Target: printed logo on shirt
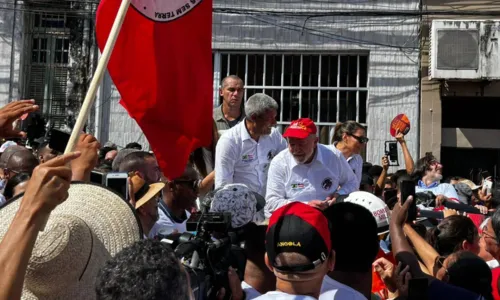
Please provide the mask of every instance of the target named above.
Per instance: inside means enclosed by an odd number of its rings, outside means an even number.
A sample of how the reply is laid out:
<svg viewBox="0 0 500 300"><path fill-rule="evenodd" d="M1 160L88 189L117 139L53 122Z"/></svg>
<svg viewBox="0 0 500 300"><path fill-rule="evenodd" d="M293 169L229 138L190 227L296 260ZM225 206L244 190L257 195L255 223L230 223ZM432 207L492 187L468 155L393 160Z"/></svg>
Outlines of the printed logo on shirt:
<svg viewBox="0 0 500 300"><path fill-rule="evenodd" d="M305 185L301 183L297 183L295 184L291 184L291 188L295 190L304 189L305 187Z"/></svg>
<svg viewBox="0 0 500 300"><path fill-rule="evenodd" d="M322 183L322 188L326 190L330 190L333 184L333 182L331 178L325 178Z"/></svg>
<svg viewBox="0 0 500 300"><path fill-rule="evenodd" d="M250 162L254 160L254 156L251 154L246 154L248 155L243 155L242 157L242 161L245 162Z"/></svg>
<svg viewBox="0 0 500 300"><path fill-rule="evenodd" d="M268 160L272 160L274 158L274 154L272 150L270 150L267 155Z"/></svg>

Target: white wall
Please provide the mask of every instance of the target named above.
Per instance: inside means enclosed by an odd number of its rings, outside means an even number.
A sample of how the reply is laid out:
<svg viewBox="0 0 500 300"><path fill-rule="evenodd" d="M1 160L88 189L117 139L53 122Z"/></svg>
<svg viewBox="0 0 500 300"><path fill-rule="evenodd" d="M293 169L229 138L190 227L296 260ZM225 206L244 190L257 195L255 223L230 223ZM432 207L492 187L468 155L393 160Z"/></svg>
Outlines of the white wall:
<svg viewBox="0 0 500 300"><path fill-rule="evenodd" d="M270 16L266 15L248 16L237 14L215 13L213 23L213 49L271 51L299 51L338 52L369 52L369 93L367 125L370 141L367 148L367 161L379 164L384 151L385 141L393 139L389 133L390 122L399 113L406 113L413 125L407 138L408 146L413 157L417 159L418 143L417 139L418 125L418 68L419 22L418 18L395 17L353 17L337 16L314 18L298 17L297 13L316 11L322 13L330 11L353 10L418 10L418 1L400 1L396 0L374 1L326 1L328 0L310 2L301 0L278 1L254 0L250 5L248 1L216 0L214 7L228 9L255 9L263 8L294 12L296 16ZM418 48L401 50L387 45ZM400 150L400 163L404 164Z"/></svg>
<svg viewBox="0 0 500 300"><path fill-rule="evenodd" d="M6 104L13 99L19 99L19 80L21 39L22 21L22 14L11 9L0 9L0 107ZM3 6L5 7L14 8L14 0L6 0ZM12 49L14 49L14 54L12 57ZM9 98L9 89L11 94ZM13 39L14 41L14 45L12 45Z"/></svg>

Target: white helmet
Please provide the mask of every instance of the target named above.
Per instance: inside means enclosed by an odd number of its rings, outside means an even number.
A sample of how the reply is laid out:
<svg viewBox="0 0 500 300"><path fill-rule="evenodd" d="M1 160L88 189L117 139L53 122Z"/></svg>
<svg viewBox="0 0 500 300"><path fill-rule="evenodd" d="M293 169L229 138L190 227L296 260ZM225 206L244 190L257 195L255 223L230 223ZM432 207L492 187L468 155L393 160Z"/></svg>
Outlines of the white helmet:
<svg viewBox="0 0 500 300"><path fill-rule="evenodd" d="M390 211L388 207L383 200L379 198L373 194L366 192L362 191L358 191L350 194L344 201L354 203L362 206L369 210L375 218L378 228L379 234L384 234L388 232L389 227L390 215Z"/></svg>

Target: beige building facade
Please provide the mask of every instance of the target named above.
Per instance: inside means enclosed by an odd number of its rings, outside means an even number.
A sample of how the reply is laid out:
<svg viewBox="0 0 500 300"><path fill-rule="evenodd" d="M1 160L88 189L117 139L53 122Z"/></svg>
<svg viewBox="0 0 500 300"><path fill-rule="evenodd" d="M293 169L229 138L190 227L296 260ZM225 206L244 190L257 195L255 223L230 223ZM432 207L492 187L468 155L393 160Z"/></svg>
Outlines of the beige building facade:
<svg viewBox="0 0 500 300"><path fill-rule="evenodd" d="M429 77L431 49L431 29L433 20L454 20L458 21L475 20L500 20L500 1L467 1L423 0L424 15L422 20L421 57L421 93L420 116L420 157L431 151L443 164L446 176L462 176L475 179L480 172L486 170L497 177L500 170L500 114L497 113L500 102L500 82L490 78L483 78L478 80L456 79L433 79ZM496 45L497 41L492 38L488 43ZM449 16L443 13L450 11ZM498 65L491 68L500 68Z"/></svg>

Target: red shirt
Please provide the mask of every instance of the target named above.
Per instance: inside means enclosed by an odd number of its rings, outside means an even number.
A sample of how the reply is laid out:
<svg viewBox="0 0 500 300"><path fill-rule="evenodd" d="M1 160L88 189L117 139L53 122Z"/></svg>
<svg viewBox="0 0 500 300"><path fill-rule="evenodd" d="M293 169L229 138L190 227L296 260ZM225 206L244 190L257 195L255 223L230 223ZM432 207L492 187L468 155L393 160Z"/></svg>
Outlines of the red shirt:
<svg viewBox="0 0 500 300"><path fill-rule="evenodd" d="M375 270L375 268L372 268L372 293L377 295L383 299L388 299L388 292L387 288L382 280L378 274ZM383 258L387 259L389 261L395 265L396 265L396 263L394 258L391 252L386 253L381 249L379 247L379 251L377 255L376 259Z"/></svg>
<svg viewBox="0 0 500 300"><path fill-rule="evenodd" d="M500 296L499 292L498 283L500 276L500 268L496 268L492 270L492 291L493 299L498 300L500 300Z"/></svg>

